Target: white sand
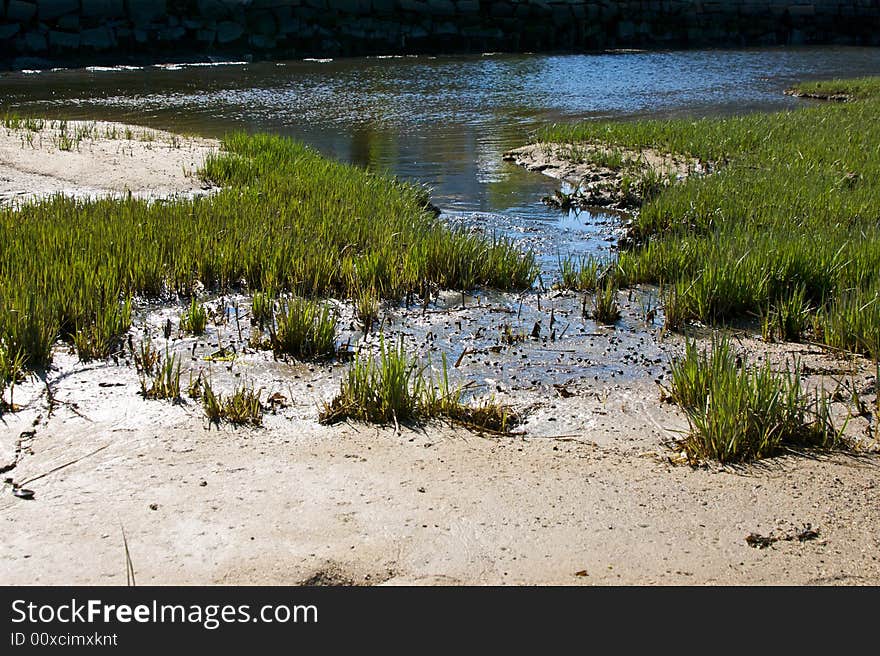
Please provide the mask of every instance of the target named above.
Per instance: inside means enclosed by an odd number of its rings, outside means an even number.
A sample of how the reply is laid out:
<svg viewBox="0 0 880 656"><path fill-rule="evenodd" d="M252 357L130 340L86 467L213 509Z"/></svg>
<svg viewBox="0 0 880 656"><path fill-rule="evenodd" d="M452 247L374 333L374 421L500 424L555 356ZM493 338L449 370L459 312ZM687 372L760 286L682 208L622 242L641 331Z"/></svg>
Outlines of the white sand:
<svg viewBox="0 0 880 656"><path fill-rule="evenodd" d="M80 196L120 195L130 192L134 195L151 198L165 197L177 194L203 193L207 190L204 182L195 174L207 155L220 147L217 141L201 138L177 136L170 133L134 126L105 122L68 121L64 134L73 141L66 150L59 121L46 121L44 127L38 131L0 127L0 203L14 202L57 193ZM77 132L88 134L77 141Z"/></svg>

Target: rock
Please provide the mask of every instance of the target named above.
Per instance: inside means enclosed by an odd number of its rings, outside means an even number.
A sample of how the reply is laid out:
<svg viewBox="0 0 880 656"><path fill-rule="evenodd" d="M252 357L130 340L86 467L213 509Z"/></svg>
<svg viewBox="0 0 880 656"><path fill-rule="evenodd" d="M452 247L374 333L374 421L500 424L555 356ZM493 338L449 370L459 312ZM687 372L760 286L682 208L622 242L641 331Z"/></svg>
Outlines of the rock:
<svg viewBox="0 0 880 656"><path fill-rule="evenodd" d="M76 49L80 47L80 35L77 33L72 33L56 31L50 31L48 37L49 43L49 47L54 50L72 49Z"/></svg>
<svg viewBox="0 0 880 656"><path fill-rule="evenodd" d="M275 18L271 12L265 11L260 11L249 16L248 23L249 30L253 35L274 36L278 31L278 27Z"/></svg>
<svg viewBox="0 0 880 656"><path fill-rule="evenodd" d="M55 27L60 30L71 31L78 31L80 28L80 16L74 13L63 16L56 21Z"/></svg>
<svg viewBox="0 0 880 656"><path fill-rule="evenodd" d="M136 27L142 27L165 16L167 12L166 0L128 0L128 15Z"/></svg>
<svg viewBox="0 0 880 656"><path fill-rule="evenodd" d="M182 26L173 26L175 27L170 27L159 30L157 37L159 41L175 41L183 38L186 34L186 29Z"/></svg>
<svg viewBox="0 0 880 656"><path fill-rule="evenodd" d="M48 48L48 44L46 35L31 31L24 34L23 44L26 51L32 53L45 52Z"/></svg>
<svg viewBox="0 0 880 656"><path fill-rule="evenodd" d="M218 44L229 43L237 40L242 37L245 31L244 27L239 23L232 21L223 21L218 23L216 32Z"/></svg>
<svg viewBox="0 0 880 656"><path fill-rule="evenodd" d="M273 37L260 34L254 34L249 37L249 42L252 47L259 50L273 50L277 45L277 40Z"/></svg>
<svg viewBox="0 0 880 656"><path fill-rule="evenodd" d="M8 40L15 36L19 32L20 26L16 23L11 24L0 24L0 41Z"/></svg>
<svg viewBox="0 0 880 656"><path fill-rule="evenodd" d="M124 0L82 0L82 8L81 13L83 17L116 18L126 17L125 5Z"/></svg>
<svg viewBox="0 0 880 656"><path fill-rule="evenodd" d="M8 20L23 23L27 23L36 16L37 11L37 7L34 3L21 0L10 0L6 12Z"/></svg>
<svg viewBox="0 0 880 656"><path fill-rule="evenodd" d="M105 25L101 27L84 30L80 33L81 46L85 48L90 48L96 50L106 50L116 46L116 40L113 31Z"/></svg>
<svg viewBox="0 0 880 656"><path fill-rule="evenodd" d="M80 8L79 0L41 0L37 3L38 9L38 18L42 21L54 20L64 15L77 12Z"/></svg>

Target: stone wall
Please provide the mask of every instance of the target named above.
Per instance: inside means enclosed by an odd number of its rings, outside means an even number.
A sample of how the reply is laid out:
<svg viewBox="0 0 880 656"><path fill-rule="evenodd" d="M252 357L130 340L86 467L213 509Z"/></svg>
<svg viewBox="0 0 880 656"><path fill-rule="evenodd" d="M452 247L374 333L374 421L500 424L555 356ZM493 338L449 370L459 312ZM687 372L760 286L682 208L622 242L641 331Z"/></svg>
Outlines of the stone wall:
<svg viewBox="0 0 880 656"><path fill-rule="evenodd" d="M27 58L76 63L87 61L124 61L128 59L178 59L195 56L251 53L257 57L304 57L392 53L510 51L584 51L627 47L734 46L821 43L880 45L880 0L223 0L0 0L0 61L8 67Z"/></svg>

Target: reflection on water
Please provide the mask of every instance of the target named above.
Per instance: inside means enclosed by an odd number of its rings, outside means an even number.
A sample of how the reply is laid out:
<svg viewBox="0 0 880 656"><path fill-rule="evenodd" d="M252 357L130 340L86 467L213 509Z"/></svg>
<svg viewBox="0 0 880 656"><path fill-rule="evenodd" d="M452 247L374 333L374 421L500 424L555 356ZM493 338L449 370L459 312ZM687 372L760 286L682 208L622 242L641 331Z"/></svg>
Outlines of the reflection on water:
<svg viewBox="0 0 880 656"><path fill-rule="evenodd" d="M497 214L508 217L515 232L524 221L546 230L548 223L576 232L583 223L588 234L596 221L570 217L565 225L558 224L560 214L544 208L539 199L555 187L556 182L501 161L502 151L525 143L541 123L588 118L699 115L790 108L802 102L783 96L781 91L795 80L880 73L880 49L822 48L663 52L552 56L538 55L367 58L319 62L292 61L213 66L184 66L50 71L37 74L8 73L0 75L1 110L79 118L106 118L207 135L220 135L231 129L266 130L300 138L328 155L430 185L436 204L454 214L481 212L480 221Z"/></svg>

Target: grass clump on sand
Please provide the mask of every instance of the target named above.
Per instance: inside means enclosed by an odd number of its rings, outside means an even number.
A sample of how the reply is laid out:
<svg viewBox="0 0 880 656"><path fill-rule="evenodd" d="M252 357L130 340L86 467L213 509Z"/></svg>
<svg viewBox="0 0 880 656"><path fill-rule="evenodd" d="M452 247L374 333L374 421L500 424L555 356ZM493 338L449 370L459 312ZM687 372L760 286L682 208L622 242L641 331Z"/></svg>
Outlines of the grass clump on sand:
<svg viewBox="0 0 880 656"><path fill-rule="evenodd" d="M750 461L774 455L787 450L804 448L829 449L842 444L842 430L836 430L831 420L829 402L825 394L805 392L800 380L801 369L797 364L789 371L780 374L772 371L768 362L753 368L739 365L727 339L713 338L711 348L699 352L695 342L687 341L684 357L673 360L670 398L687 412L691 429L681 446L692 460L716 460L723 463Z"/></svg>
<svg viewBox="0 0 880 656"><path fill-rule="evenodd" d="M665 312L669 326L677 329L692 321L721 324L747 315L771 317L774 336L784 339L805 336L876 358L880 349L880 230L880 77L823 84L853 96L853 102L815 104L796 111L694 120L658 120L627 122L590 122L546 127L538 141L562 143L598 143L637 152L645 148L711 163L712 174L691 177L666 187L643 204L630 229L627 249L620 253L615 274L621 284L650 283L663 285Z"/></svg>
<svg viewBox="0 0 880 656"><path fill-rule="evenodd" d="M408 355L401 340L395 345L387 345L381 335L378 358L358 352L341 382L339 393L330 403L326 403L320 415L320 422L327 424L346 419L352 419L381 424L417 423L430 418L444 418L479 432L506 434L518 423L519 417L513 410L490 399L474 407L463 403L463 388L450 386L445 355L442 364L441 380L436 383L416 357Z"/></svg>
<svg viewBox="0 0 880 656"><path fill-rule="evenodd" d="M200 304L193 298L190 304L181 315L180 320L180 328L183 332L190 333L197 336L204 334L207 325L208 315L206 308Z"/></svg>
<svg viewBox="0 0 880 656"><path fill-rule="evenodd" d="M147 343L147 347L141 346L141 357L140 364L136 361L140 376L141 392L144 397L150 399L169 399L178 402L181 398L180 378L181 374L181 361L177 354L166 352L164 359Z"/></svg>
<svg viewBox="0 0 880 656"><path fill-rule="evenodd" d="M262 389L256 390L246 384L239 385L230 395L226 396L214 390L208 381L200 378L196 389L191 384L190 395L201 400L205 415L211 423L219 425L223 420L236 426L249 425L256 427L262 426L263 418Z"/></svg>
<svg viewBox="0 0 880 656"><path fill-rule="evenodd" d="M295 298L282 304L281 310L275 317L275 328L271 331L270 344L275 355L290 355L300 359L327 357L336 354L336 341L337 331L335 314L328 305L305 299Z"/></svg>
<svg viewBox="0 0 880 656"><path fill-rule="evenodd" d="M199 175L223 187L213 196L156 203L134 198L87 200L56 196L16 208L0 207L0 339L12 351L21 353L29 370L48 366L53 343L59 338L75 344L82 358L103 357L116 348L131 319L126 304L133 298L166 299L177 293L188 296L198 281L209 293L243 289L264 293L267 302L283 290L304 298L353 298L362 290L374 290L381 299L397 298L429 288L467 289L480 286L519 290L533 283L535 259L505 239L494 239L446 226L429 209L424 189L324 158L298 142L275 136L234 134L223 140L223 151L208 159Z"/></svg>

